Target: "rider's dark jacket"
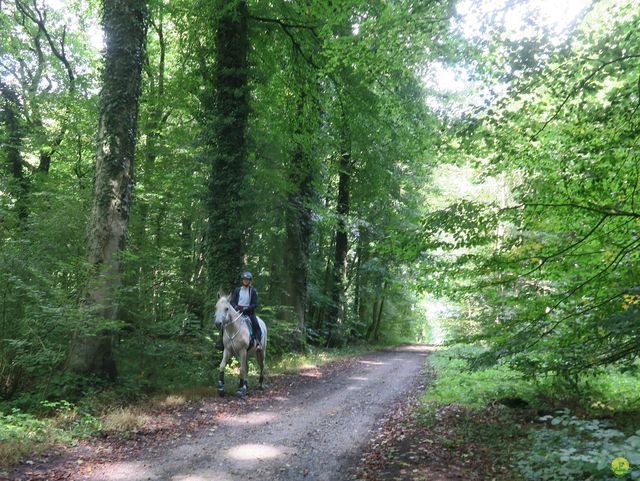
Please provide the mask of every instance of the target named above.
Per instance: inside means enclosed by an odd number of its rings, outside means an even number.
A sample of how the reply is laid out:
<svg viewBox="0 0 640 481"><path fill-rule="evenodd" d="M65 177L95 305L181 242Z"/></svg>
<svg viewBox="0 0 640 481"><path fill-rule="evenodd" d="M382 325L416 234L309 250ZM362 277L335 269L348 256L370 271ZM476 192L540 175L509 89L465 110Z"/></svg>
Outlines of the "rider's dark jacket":
<svg viewBox="0 0 640 481"><path fill-rule="evenodd" d="M258 294L256 289L251 285L250 301L250 305L245 307L243 312L251 316L255 316L255 310L259 304ZM240 291L241 287L237 287L234 291L230 299L232 306L237 309L239 300Z"/></svg>

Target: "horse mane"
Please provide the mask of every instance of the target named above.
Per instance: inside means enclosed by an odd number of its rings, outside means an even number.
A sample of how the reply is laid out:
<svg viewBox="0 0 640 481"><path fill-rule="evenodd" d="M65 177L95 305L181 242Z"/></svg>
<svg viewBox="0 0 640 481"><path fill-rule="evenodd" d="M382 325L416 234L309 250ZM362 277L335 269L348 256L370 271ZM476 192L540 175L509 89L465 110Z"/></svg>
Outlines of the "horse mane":
<svg viewBox="0 0 640 481"><path fill-rule="evenodd" d="M228 304L229 306L233 308L233 307L229 299L230 299L230 296L222 295L219 294L218 301L217 299L216 305L219 305L220 302L224 302Z"/></svg>

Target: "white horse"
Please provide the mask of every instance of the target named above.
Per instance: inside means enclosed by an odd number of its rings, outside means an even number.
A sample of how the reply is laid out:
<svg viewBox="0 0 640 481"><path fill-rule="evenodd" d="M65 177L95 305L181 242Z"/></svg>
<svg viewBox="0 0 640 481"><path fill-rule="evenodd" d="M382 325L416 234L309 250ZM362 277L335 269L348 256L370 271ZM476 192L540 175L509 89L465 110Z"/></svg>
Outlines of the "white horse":
<svg viewBox="0 0 640 481"><path fill-rule="evenodd" d="M237 395L245 395L247 390L248 355L255 354L260 369L259 380L259 388L263 388L264 363L267 344L267 327L261 318L257 318L259 324L262 331L262 351L257 351L254 344L250 349L250 331L244 316L235 309L225 296L220 296L216 304L215 321L216 327L223 327L223 342L224 348L223 357L219 369L219 377L218 390L220 395L224 396L224 373L226 365L231 356L237 356L240 362L240 382Z"/></svg>

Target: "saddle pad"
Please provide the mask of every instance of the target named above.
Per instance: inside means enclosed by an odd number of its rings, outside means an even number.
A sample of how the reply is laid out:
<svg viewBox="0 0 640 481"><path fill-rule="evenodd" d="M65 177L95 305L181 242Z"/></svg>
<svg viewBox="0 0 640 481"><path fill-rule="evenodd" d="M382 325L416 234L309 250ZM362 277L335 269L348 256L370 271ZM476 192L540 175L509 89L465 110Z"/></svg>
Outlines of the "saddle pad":
<svg viewBox="0 0 640 481"><path fill-rule="evenodd" d="M243 318L249 330L250 335L250 339L254 340L255 338L254 331L253 333L253 328L251 320L249 316L243 314Z"/></svg>

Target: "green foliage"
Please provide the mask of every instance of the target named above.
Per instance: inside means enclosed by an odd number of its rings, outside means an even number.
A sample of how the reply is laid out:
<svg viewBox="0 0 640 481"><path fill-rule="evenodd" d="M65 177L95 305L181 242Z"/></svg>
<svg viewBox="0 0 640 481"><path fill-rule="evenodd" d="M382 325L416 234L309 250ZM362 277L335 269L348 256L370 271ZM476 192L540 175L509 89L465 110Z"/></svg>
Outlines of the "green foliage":
<svg viewBox="0 0 640 481"><path fill-rule="evenodd" d="M431 355L428 362L437 373L437 377L423 397L424 402L434 402L439 405L458 404L475 408L479 408L503 398L510 397L518 397L528 400L534 400L535 388L534 384L527 380L519 373L505 366L498 366L485 369L475 370L471 369L470 365L475 357L486 350L478 347L458 345L445 350L441 350Z"/></svg>
<svg viewBox="0 0 640 481"><path fill-rule="evenodd" d="M531 450L525 453L514 464L526 480L547 481L574 479L610 480L619 479L614 476L611 470L611 462L617 457L625 457L631 465L631 473L624 479L640 479L640 445L640 430L630 437L611 427L609 423L597 420L580 420L565 410L553 416L549 415L540 418L546 425L540 429L533 430L530 435L531 441Z"/></svg>
<svg viewBox="0 0 640 481"><path fill-rule="evenodd" d="M24 457L34 452L39 452L58 443L74 444L80 439L93 436L102 429L100 421L97 417L80 409L67 401L43 402L39 403L48 417L37 417L32 414L26 413L17 408L13 408L7 413L0 411L0 466L9 466L19 461Z"/></svg>
<svg viewBox="0 0 640 481"><path fill-rule="evenodd" d="M480 410L489 404L509 398L527 400L531 409L547 411L554 406L570 405L590 417L609 416L616 412L615 424L622 428L617 429L611 420L582 419L572 415L566 407L553 415L546 415L539 419L545 423L529 429L529 442L520 445L510 461L525 479L550 481L568 479L612 480L611 461L620 456L627 458L632 467L631 479L639 479L640 431L636 433L640 382L636 375L612 371L582 378L577 384L567 383L565 379L550 376L528 381L521 373L504 366L473 369L474 360L487 349L463 344L438 351L430 356L429 362L437 377L422 398L422 406L415 415L426 425L433 425L438 422L437 409L441 406L457 404ZM481 427L471 438L476 442L483 432ZM517 430L531 427L528 423L517 426ZM471 420L468 427L473 431L475 421ZM463 422L459 429L465 428Z"/></svg>
<svg viewBox="0 0 640 481"><path fill-rule="evenodd" d="M463 119L450 119L453 125L441 159L471 171L465 182L450 178L462 191L444 201L441 194L432 211L424 216L422 232L407 241L409 252L416 252L429 276L423 286L460 304L460 316L451 323L456 339L470 341L485 340L491 350L482 357L487 365L504 362L533 379L550 373L579 382L579 377L604 367L631 369L640 354L638 341L637 272L638 243L636 202L638 157L637 76L638 55L634 54L640 44L638 10L628 2L597 1L578 20L574 30L554 39L541 29L522 32L523 40L513 41L499 25L488 25L471 40L491 54L469 75L504 86L505 94L494 97L489 106ZM434 189L446 194L446 188Z"/></svg>

